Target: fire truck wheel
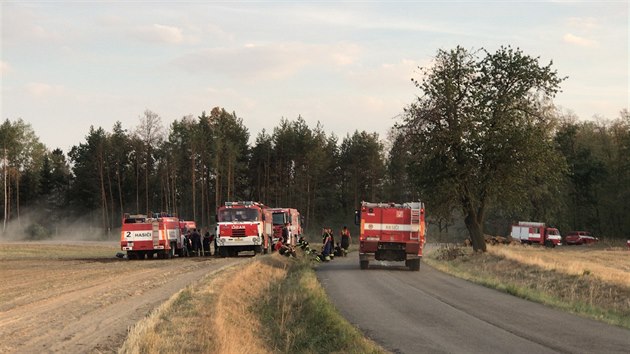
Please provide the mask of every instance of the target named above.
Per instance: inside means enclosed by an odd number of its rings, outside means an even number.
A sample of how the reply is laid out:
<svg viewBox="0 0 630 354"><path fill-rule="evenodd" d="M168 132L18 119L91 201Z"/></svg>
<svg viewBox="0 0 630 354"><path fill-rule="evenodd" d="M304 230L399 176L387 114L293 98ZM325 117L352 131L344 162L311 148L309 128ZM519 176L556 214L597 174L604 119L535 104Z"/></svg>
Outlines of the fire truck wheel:
<svg viewBox="0 0 630 354"><path fill-rule="evenodd" d="M224 247L220 247L219 250L219 255L224 258L227 257L228 257L228 250Z"/></svg>
<svg viewBox="0 0 630 354"><path fill-rule="evenodd" d="M420 259L413 259L407 261L409 269L412 271L419 271L420 269Z"/></svg>
<svg viewBox="0 0 630 354"><path fill-rule="evenodd" d="M369 263L369 261L367 260L361 260L360 263L360 269L368 269Z"/></svg>
<svg viewBox="0 0 630 354"><path fill-rule="evenodd" d="M550 248L554 248L555 246L555 244L550 240L546 240L545 243L544 243L546 247Z"/></svg>

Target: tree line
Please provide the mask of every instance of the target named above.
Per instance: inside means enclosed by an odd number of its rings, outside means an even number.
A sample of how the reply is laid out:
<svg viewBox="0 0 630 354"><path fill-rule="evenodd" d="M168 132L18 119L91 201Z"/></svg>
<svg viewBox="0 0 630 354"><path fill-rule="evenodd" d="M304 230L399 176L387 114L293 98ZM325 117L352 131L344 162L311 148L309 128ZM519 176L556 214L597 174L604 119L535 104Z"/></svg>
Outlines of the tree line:
<svg viewBox="0 0 630 354"><path fill-rule="evenodd" d="M503 47L493 54L483 50L472 52L459 47L449 51L439 50L431 67L422 68L422 78L413 81L420 94L406 107L399 122L383 137L360 129L360 118L355 132L342 137L327 132L320 123L310 127L302 117L281 120L273 129L260 131L250 145L250 132L236 113L217 107L196 116L185 116L166 125L160 115L147 109L132 128L117 122L110 130L92 126L83 141L66 152L47 149L26 121L6 119L0 126L0 166L2 175L3 231L9 221L20 222L21 215L30 215L27 231L49 234L56 223L84 218L103 232L118 228L123 213L173 212L204 227L213 224L216 207L229 200L257 200L271 206L288 206L300 209L309 228L316 229L327 223L346 224L352 221L352 213L362 200L401 202L420 199L426 202L432 232L446 232L459 220L463 221L476 249L483 250L482 233L507 234L510 223L520 220L543 221L559 226L561 230L586 229L604 237L630 237L630 116L625 108L615 120L582 121L555 108L552 100L563 80L549 64L543 65L518 49Z"/></svg>

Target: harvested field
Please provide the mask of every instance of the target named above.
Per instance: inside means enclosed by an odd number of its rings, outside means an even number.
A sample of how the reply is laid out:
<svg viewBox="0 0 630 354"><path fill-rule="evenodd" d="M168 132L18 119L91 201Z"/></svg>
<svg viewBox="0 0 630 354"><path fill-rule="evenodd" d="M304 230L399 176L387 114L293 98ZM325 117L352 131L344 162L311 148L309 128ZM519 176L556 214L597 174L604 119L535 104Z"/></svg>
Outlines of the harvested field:
<svg viewBox="0 0 630 354"><path fill-rule="evenodd" d="M536 266L548 270L552 270L571 275L588 275L598 278L603 281L620 285L630 287L630 251L619 247L588 246L576 247L564 246L551 249L533 246L514 245L510 247L488 247L488 252L512 260L525 264Z"/></svg>
<svg viewBox="0 0 630 354"><path fill-rule="evenodd" d="M115 258L118 248L115 242L73 242L69 244L50 242L0 243L0 279L3 289L0 295L0 352L18 353L31 352L95 353L116 352L126 338L129 328L176 292L199 279L208 273L242 261L242 259L186 258L167 260L156 260L133 261Z"/></svg>

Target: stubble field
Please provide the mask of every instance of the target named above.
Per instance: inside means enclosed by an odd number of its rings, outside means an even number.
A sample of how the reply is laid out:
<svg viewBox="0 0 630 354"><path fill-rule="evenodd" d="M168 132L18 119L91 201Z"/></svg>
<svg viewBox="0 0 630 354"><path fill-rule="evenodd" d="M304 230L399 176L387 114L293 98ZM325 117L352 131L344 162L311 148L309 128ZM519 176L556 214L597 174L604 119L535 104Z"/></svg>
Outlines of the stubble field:
<svg viewBox="0 0 630 354"><path fill-rule="evenodd" d="M119 250L117 242L73 242L22 242L0 243L0 282L2 289L0 298L0 352L16 353L35 352L91 353L116 352L127 336L129 328L178 291L209 273L220 270L244 259L184 258L180 259L131 261L114 257Z"/></svg>

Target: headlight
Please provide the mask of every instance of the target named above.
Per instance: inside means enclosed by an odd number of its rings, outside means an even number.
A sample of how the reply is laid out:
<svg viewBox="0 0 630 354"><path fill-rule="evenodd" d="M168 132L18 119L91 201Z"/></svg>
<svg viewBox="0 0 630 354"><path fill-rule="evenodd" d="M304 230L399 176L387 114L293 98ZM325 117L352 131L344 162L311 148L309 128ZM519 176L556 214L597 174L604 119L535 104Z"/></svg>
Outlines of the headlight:
<svg viewBox="0 0 630 354"><path fill-rule="evenodd" d="M225 243L225 239L221 238L219 238L218 242L220 246L223 246Z"/></svg>
<svg viewBox="0 0 630 354"><path fill-rule="evenodd" d="M258 237L254 237L253 239L253 243L255 244L259 244L260 242L260 238Z"/></svg>

